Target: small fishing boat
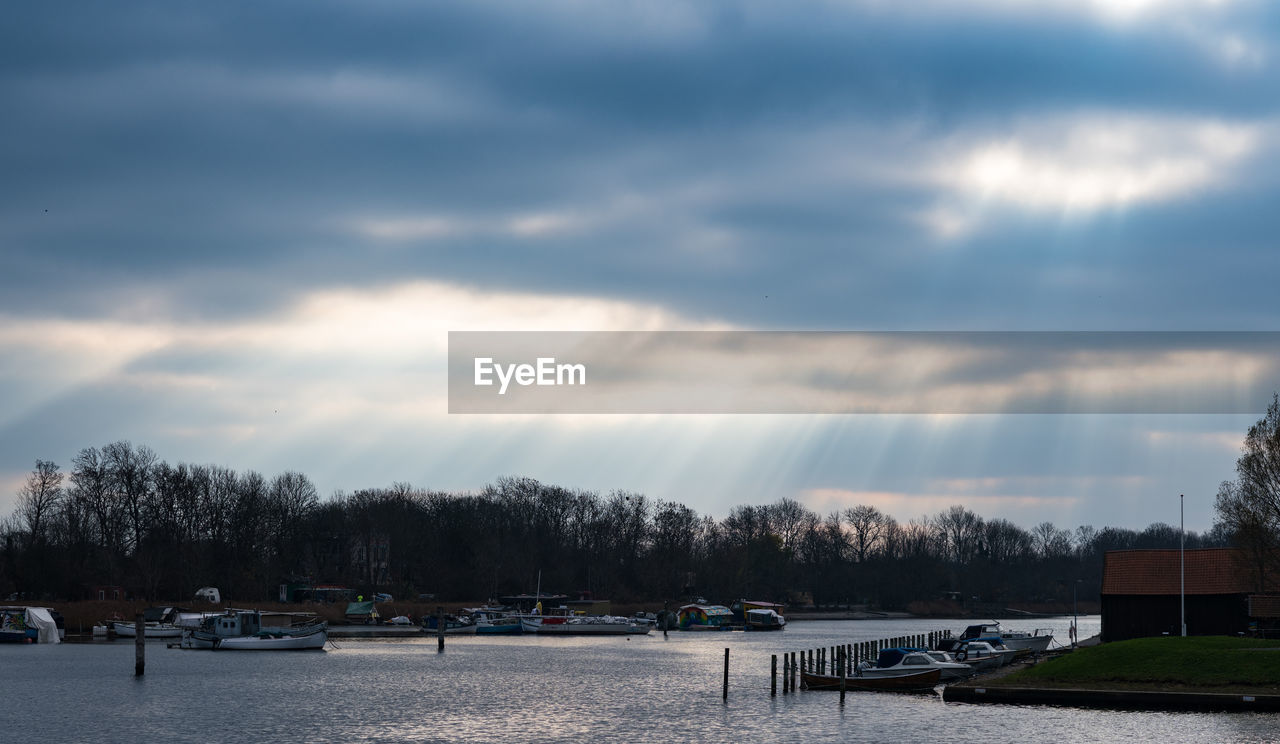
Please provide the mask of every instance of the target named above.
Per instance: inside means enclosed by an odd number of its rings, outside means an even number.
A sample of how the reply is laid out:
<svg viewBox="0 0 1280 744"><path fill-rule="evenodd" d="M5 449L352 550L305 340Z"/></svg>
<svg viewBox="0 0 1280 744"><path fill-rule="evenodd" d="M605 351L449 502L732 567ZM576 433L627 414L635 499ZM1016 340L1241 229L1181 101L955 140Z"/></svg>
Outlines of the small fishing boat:
<svg viewBox="0 0 1280 744"><path fill-rule="evenodd" d="M984 671L994 669L1007 664L1017 652L1002 646L998 648L993 644L986 641L975 641L966 642L954 652L955 660L959 662L968 664L977 671Z"/></svg>
<svg viewBox="0 0 1280 744"><path fill-rule="evenodd" d="M935 669L939 671L943 680L961 679L972 675L975 671L970 666L953 661L949 662L935 658L927 651L920 649L897 647L881 650L875 663L864 662L857 667L856 674L863 677L890 677L907 675L928 669ZM945 656L944 652L936 652Z"/></svg>
<svg viewBox="0 0 1280 744"><path fill-rule="evenodd" d="M1003 629L998 621L968 626L956 641L961 642L975 640L989 641L994 639L1013 651L1028 650L1034 653L1040 653L1046 651L1053 638L1052 632L1040 628L1032 632Z"/></svg>
<svg viewBox="0 0 1280 744"><path fill-rule="evenodd" d="M179 638L182 634L182 627L176 624L180 610L172 607L152 607L143 610L144 632L144 638ZM110 627L117 636L124 638L136 638L136 623L132 621L114 621Z"/></svg>
<svg viewBox="0 0 1280 744"><path fill-rule="evenodd" d="M940 683L942 672L938 668L925 670L894 676L875 677L859 676L845 677L843 681L846 689L852 691L884 691L907 692L930 690ZM840 690L841 680L839 676L802 671L801 680L801 688L808 690Z"/></svg>
<svg viewBox="0 0 1280 744"><path fill-rule="evenodd" d="M327 623L312 613L263 612L255 610L228 610L222 613L204 618L197 628L184 629L180 647L186 649L242 650L287 650L322 649L327 641Z"/></svg>
<svg viewBox="0 0 1280 744"><path fill-rule="evenodd" d="M519 634L523 632L523 627L520 619L517 615L510 613L504 608L481 607L468 610L477 635L504 635Z"/></svg>

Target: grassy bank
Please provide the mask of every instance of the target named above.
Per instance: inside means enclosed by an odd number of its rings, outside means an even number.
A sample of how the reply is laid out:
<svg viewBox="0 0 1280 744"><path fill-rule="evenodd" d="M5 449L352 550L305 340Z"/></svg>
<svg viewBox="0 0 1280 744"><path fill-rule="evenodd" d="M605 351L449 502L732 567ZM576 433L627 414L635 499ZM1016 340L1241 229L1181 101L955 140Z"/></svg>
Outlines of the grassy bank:
<svg viewBox="0 0 1280 744"><path fill-rule="evenodd" d="M987 683L991 686L1018 687L1153 690L1166 691L1255 692L1259 694L1280 694L1280 642L1230 637L1159 637L1116 642L1081 649Z"/></svg>

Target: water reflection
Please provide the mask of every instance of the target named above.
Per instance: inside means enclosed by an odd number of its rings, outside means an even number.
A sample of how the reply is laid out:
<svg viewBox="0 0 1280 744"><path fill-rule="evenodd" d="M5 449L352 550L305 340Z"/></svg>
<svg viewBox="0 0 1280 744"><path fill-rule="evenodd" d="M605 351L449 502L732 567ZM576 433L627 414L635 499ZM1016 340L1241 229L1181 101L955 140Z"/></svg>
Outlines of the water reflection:
<svg viewBox="0 0 1280 744"><path fill-rule="evenodd" d="M851 692L843 709L834 693L769 694L770 654L946 629L958 632L968 621L795 622L782 633L674 633L625 638L450 637L444 653L436 653L436 639L340 641L340 649L324 652L217 653L148 647L146 678L133 679L133 644L0 647L0 665L12 686L0 705L0 721L6 731L30 731L54 741L146 739L199 742L228 737L265 741L490 741L515 738L522 742L578 740L691 741L899 741L918 738L956 742L1031 741L1270 741L1280 718L1273 715L1146 713L946 704L937 697ZM1065 639L1070 617L1004 623L1010 628L1049 628ZM721 701L723 649L731 652L730 699ZM1081 638L1098 632L1098 617L1080 618Z"/></svg>

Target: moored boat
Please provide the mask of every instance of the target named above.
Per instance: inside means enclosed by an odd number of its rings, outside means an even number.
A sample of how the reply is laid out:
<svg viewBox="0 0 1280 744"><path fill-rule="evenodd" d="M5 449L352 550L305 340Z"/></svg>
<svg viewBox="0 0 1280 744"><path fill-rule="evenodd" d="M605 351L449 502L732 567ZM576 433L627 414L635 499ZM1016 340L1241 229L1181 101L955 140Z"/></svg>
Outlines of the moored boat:
<svg viewBox="0 0 1280 744"><path fill-rule="evenodd" d="M1040 629L1031 632L1003 629L998 621L968 626L956 641L961 642L974 640L989 641L994 639L1013 651L1028 650L1034 653L1045 652L1053 638L1052 633L1046 630Z"/></svg>
<svg viewBox="0 0 1280 744"><path fill-rule="evenodd" d="M940 682L942 672L938 669L927 669L920 671L892 676L873 677L863 676L846 676L843 681L846 689L853 691L893 691L904 692L930 690ZM842 683L841 678L836 675L819 674L801 670L801 685L804 690L839 690Z"/></svg>
<svg viewBox="0 0 1280 744"><path fill-rule="evenodd" d="M469 615L477 635L502 635L519 634L524 631L519 617L503 608L487 607L481 607L465 610Z"/></svg>
<svg viewBox="0 0 1280 744"><path fill-rule="evenodd" d="M746 630L783 630L787 623L784 617L772 609L751 609L744 613Z"/></svg>
<svg viewBox="0 0 1280 744"><path fill-rule="evenodd" d="M603 615L605 616L570 616L556 619L562 622L549 622L553 617L545 617L536 632L540 635L642 635L650 632L651 626L638 623L627 617Z"/></svg>
<svg viewBox="0 0 1280 744"><path fill-rule="evenodd" d="M322 649L327 641L327 623L311 613L295 613L263 612L255 610L228 610L222 613L203 618L198 627L184 629L180 646L185 649L248 650L287 650Z"/></svg>
<svg viewBox="0 0 1280 744"><path fill-rule="evenodd" d="M1007 665L1017 652L1002 646L996 647L996 645L986 641L975 641L966 641L955 653L955 661L968 664L978 671L985 671Z"/></svg>
<svg viewBox="0 0 1280 744"><path fill-rule="evenodd" d="M731 609L721 605L695 603L680 607L677 613L677 620L680 630L687 630L702 631L709 630L731 630L733 617Z"/></svg>
<svg viewBox="0 0 1280 744"><path fill-rule="evenodd" d="M0 606L0 642L31 643L59 643L61 639L55 612L51 608L20 606Z"/></svg>
<svg viewBox="0 0 1280 744"><path fill-rule="evenodd" d="M144 638L176 638L182 636L182 627L176 624L180 612L177 608L169 607L153 607L143 610L144 632ZM111 629L117 636L125 638L136 638L136 623L132 621L117 621L110 624Z"/></svg>
<svg viewBox="0 0 1280 744"><path fill-rule="evenodd" d="M928 652L920 649L896 647L881 650L875 663L865 662L859 665L856 672L859 677L888 677L908 675L927 669L935 669L939 671L943 680L962 679L975 673L971 666L953 661L949 662L935 658Z"/></svg>
<svg viewBox="0 0 1280 744"><path fill-rule="evenodd" d="M478 626L465 616L443 615L444 625L443 633L447 635L475 634ZM434 615L423 616L420 626L423 633L438 634L440 629L440 618Z"/></svg>

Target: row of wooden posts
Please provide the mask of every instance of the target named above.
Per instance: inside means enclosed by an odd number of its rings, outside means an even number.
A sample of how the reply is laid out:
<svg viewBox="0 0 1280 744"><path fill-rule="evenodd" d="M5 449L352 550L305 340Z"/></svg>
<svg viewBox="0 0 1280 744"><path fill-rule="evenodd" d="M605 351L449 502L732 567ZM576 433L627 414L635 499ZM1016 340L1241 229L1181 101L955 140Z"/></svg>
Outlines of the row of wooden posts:
<svg viewBox="0 0 1280 744"><path fill-rule="evenodd" d="M952 637L951 631L944 630L864 642L845 644L796 652L787 652L782 655L782 690L784 694L795 692L802 672L827 674L829 669L832 676L846 677L855 676L859 662L877 658L881 650L900 647L933 648L942 640ZM771 656L771 696L778 695L778 672L779 658L776 654ZM728 688L729 649L725 648L723 697L727 700ZM842 685L840 697L843 701L844 690Z"/></svg>

